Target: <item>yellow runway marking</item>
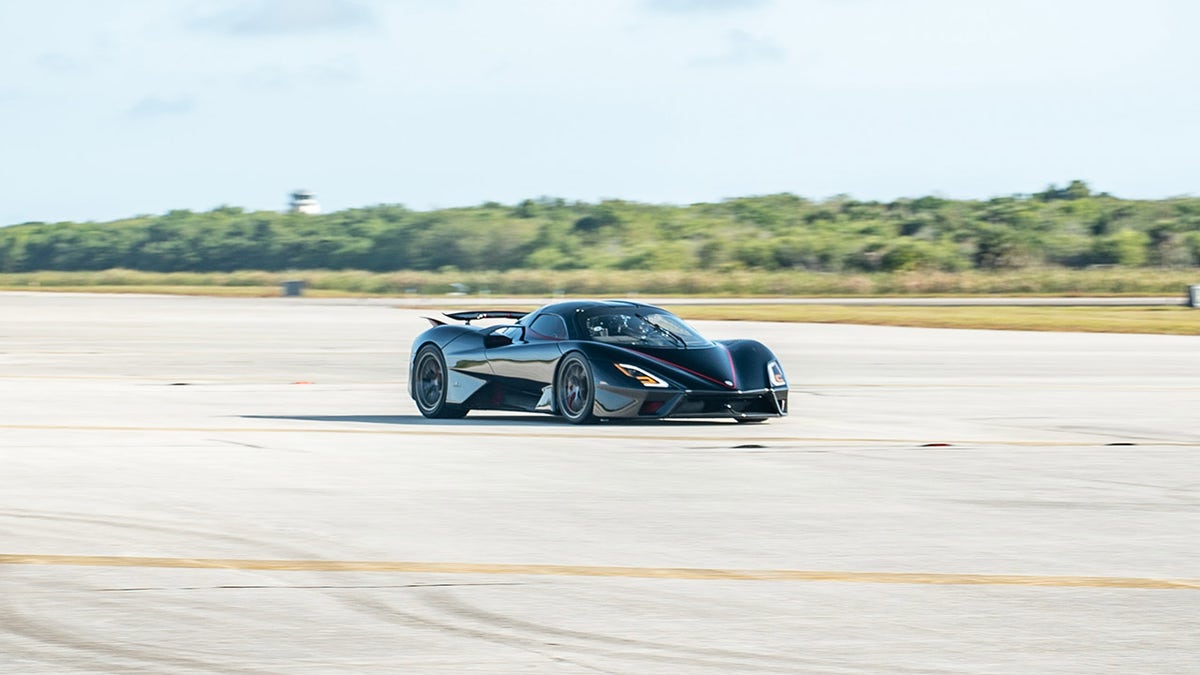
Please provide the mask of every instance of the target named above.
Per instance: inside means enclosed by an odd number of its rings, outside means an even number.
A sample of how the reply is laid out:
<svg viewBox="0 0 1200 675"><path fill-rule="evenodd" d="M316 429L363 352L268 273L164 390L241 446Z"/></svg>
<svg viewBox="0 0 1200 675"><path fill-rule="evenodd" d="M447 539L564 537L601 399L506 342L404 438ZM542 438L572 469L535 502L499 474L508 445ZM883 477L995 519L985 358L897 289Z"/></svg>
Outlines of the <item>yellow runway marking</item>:
<svg viewBox="0 0 1200 675"><path fill-rule="evenodd" d="M396 572L403 573L647 578L688 580L840 582L857 583L943 585L1007 585L1022 586L1200 590L1200 579L1172 579L1129 577L917 573L913 572L872 572L639 567L429 562L174 558L141 557L0 554L0 565L35 565L253 570L317 572Z"/></svg>
<svg viewBox="0 0 1200 675"><path fill-rule="evenodd" d="M302 427L287 428L271 427L160 427L136 426L4 424L0 424L0 430L172 433L185 432L202 433L333 434L435 436L443 437L540 439L612 440L695 442L706 443L721 442L709 435L675 435L656 433L641 434L544 432L531 429L519 431L474 430L457 430L453 426L431 425L427 428L378 429ZM996 440L925 438L767 436L743 435L731 440L760 443L854 443L920 445L933 441L955 446L1097 447L1105 445L1107 441ZM1153 439L1136 439L1139 446L1200 447L1200 441L1172 441ZM669 429L670 422L655 429Z"/></svg>

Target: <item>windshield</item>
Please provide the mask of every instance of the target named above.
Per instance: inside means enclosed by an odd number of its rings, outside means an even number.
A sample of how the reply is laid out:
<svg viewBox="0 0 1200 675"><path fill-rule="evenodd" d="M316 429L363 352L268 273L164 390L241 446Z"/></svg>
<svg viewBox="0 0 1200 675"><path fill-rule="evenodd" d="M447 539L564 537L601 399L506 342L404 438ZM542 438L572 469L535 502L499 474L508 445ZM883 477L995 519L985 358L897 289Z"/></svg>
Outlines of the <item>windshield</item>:
<svg viewBox="0 0 1200 675"><path fill-rule="evenodd" d="M711 344L676 316L662 311L646 308L636 308L592 315L585 318L584 325L588 338L596 341L616 344L652 347L685 348L707 347Z"/></svg>

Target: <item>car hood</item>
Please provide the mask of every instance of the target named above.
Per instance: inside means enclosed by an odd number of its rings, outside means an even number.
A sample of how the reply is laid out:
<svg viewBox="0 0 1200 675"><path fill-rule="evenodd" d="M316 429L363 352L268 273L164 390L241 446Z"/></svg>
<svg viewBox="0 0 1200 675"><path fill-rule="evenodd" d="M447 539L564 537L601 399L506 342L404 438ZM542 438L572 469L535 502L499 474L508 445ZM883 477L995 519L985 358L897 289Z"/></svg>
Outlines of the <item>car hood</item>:
<svg viewBox="0 0 1200 675"><path fill-rule="evenodd" d="M722 389L735 390L740 387L732 356L726 346L715 344L711 346L692 349L665 349L645 348L629 350L645 357L655 363L672 367L702 381L708 386Z"/></svg>

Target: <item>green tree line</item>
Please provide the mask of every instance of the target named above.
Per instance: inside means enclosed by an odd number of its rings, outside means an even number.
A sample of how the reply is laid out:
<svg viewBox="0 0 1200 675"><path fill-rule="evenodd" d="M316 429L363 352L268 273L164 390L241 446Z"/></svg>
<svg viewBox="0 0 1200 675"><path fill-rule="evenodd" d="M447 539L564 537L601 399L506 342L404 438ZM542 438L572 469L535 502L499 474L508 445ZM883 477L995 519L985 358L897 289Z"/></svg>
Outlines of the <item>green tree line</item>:
<svg viewBox="0 0 1200 675"><path fill-rule="evenodd" d="M27 223L0 228L0 272L81 271L121 268L157 272L213 272L302 269L389 271L568 269L633 270L804 270L822 272L1013 270L1035 267L1085 268L1100 265L1131 267L1188 267L1200 265L1200 198L1184 197L1159 200L1128 200L1093 192L1080 180L1063 187L1051 186L1042 192L980 200L952 200L931 196L885 202L856 200L845 195L817 201L786 193L687 205L658 205L616 200L588 203L551 198L528 199L516 205L490 204L419 212L397 205L381 205L318 215L290 214L223 207L202 213L183 210L100 223Z"/></svg>

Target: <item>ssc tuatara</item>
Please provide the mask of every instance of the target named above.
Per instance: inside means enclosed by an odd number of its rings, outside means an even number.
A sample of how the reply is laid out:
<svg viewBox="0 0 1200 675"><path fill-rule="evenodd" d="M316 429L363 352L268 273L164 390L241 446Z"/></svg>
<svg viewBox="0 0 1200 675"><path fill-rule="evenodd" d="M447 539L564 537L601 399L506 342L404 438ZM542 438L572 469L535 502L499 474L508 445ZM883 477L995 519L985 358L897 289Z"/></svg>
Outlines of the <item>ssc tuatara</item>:
<svg viewBox="0 0 1200 675"><path fill-rule="evenodd" d="M560 415L573 424L612 418L731 418L741 422L757 422L787 414L788 383L777 357L761 342L746 339L709 341L672 313L650 305L624 301L570 301L546 305L530 313L501 310L463 311L444 315L455 323L429 318L432 325L414 340L410 365L409 392L423 416L431 418L460 418L472 410L539 412ZM481 326L470 322L488 319L516 320L513 324Z"/></svg>

